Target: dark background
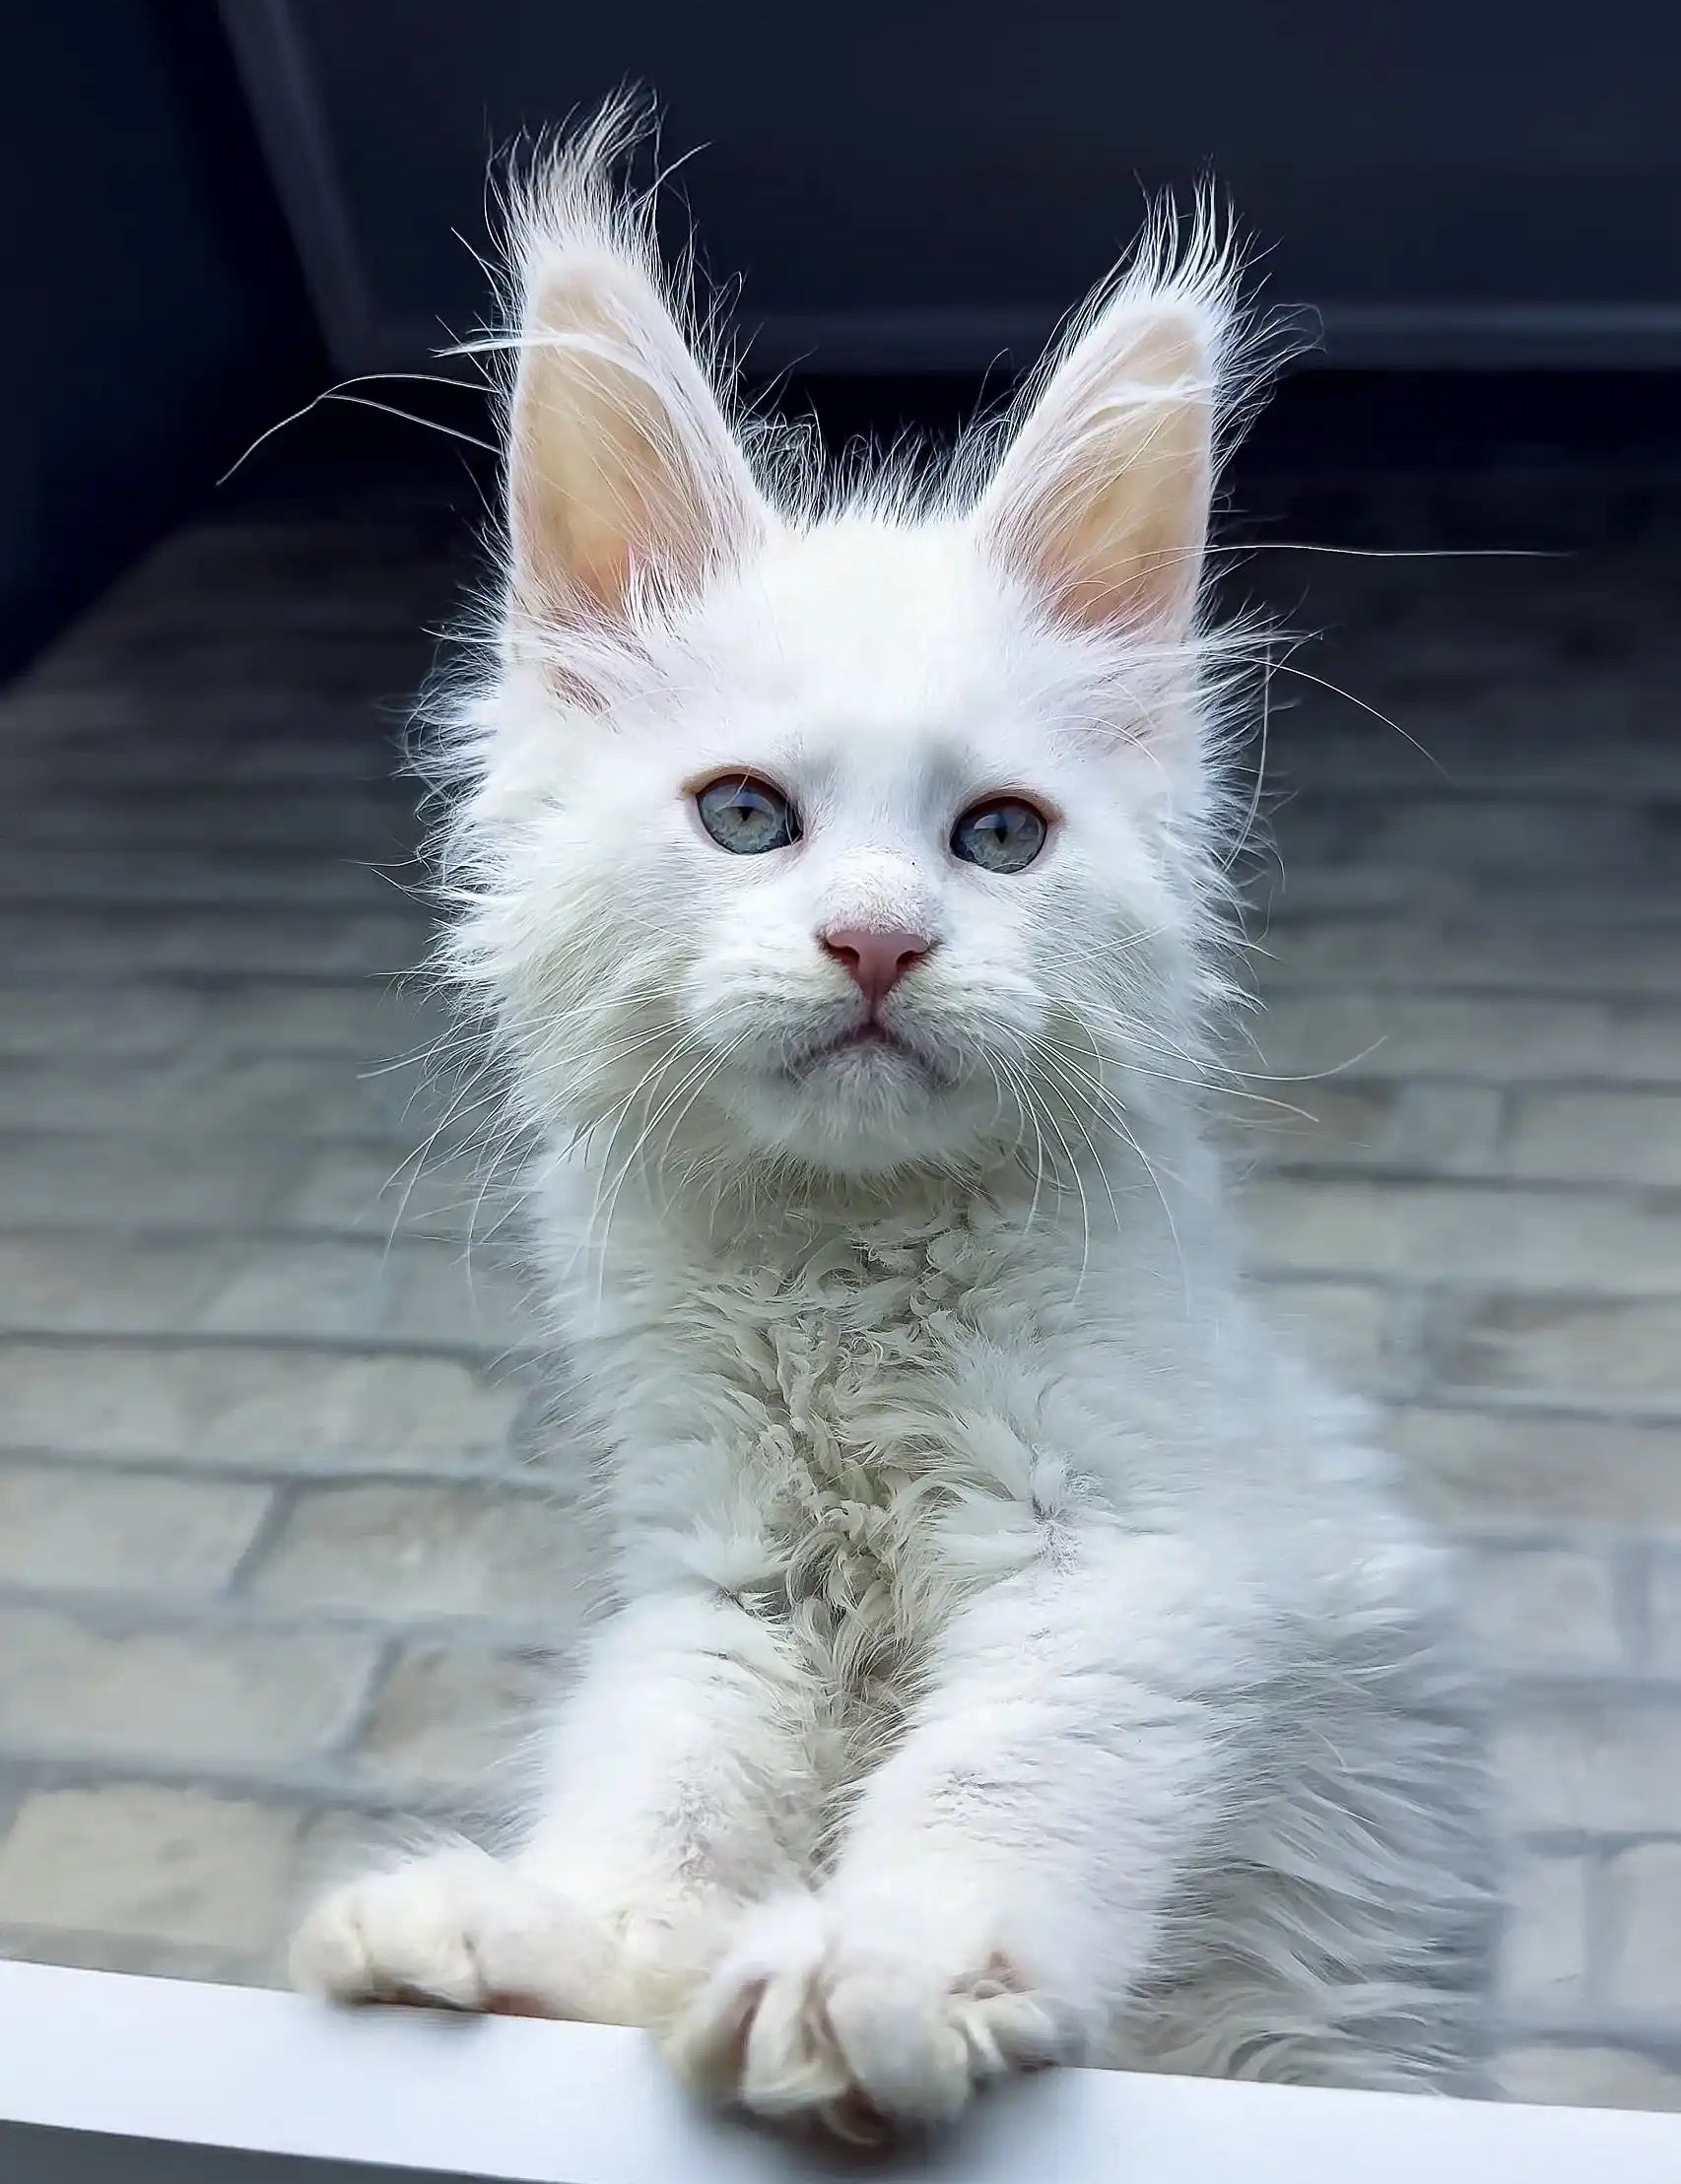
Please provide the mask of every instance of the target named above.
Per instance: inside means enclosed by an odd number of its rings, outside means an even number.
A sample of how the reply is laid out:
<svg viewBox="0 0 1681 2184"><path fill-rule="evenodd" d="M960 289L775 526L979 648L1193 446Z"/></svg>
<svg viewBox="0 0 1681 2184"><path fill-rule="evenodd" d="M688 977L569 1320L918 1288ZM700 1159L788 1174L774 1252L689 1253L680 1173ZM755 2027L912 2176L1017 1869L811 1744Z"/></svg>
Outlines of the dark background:
<svg viewBox="0 0 1681 2184"><path fill-rule="evenodd" d="M480 314L484 284L451 229L473 237L489 155L519 131L541 130L629 77L655 86L667 116L665 148L717 269L744 277L742 317L771 367L815 350L831 365L978 368L999 348L1033 347L1132 237L1145 190L1214 176L1265 250L1273 297L1321 310L1336 362L1399 365L1681 363L1673 245L1681 216L1672 20L1647 0L1565 8L1553 0L1418 0L1387 7L1327 0L1206 0L1193 9L1112 0L854 0L836 10L791 10L778 0L645 0L624 9L562 9L549 0L237 0L229 10L345 367L393 363Z"/></svg>
<svg viewBox="0 0 1681 2184"><path fill-rule="evenodd" d="M668 154L703 148L681 170L673 217L692 207L715 271L738 276L750 369L776 374L782 400L817 405L833 434L950 423L999 391L1133 231L1145 188L1215 173L1260 244L1270 299L1316 310L1317 346L1254 436L1234 495L1256 525L1288 520L1339 538L1370 496L1339 496L1334 481L1377 466L1561 474L1580 461L1625 477L1632 496L1675 462L1681 139L1657 9L1622 0L1581 12L1419 0L1404 11L1361 11L1327 0L1184 11L1091 5L909 7L873 0L810 24L765 5L573 12L537 0L89 0L16 12L5 30L0 115L14 324L1 366L0 671L18 666L153 536L201 501L250 438L344 374L381 368L462 371L428 352L484 317L485 176L499 148L636 78L660 90ZM389 456L459 463L455 445L370 413L326 407L269 441L228 493L271 492L300 467ZM1570 492L1473 496L1513 545L1580 527ZM468 430L482 430L474 395L396 382L374 392ZM1295 479L1287 516L1266 481ZM1618 520L1601 489L1590 520Z"/></svg>
<svg viewBox="0 0 1681 2184"><path fill-rule="evenodd" d="M0 35L0 169L6 206L7 292L15 313L0 359L0 672L18 665L155 534L196 504L247 435L324 375L327 364L288 235L265 173L214 0L79 0L79 5L11 8Z"/></svg>

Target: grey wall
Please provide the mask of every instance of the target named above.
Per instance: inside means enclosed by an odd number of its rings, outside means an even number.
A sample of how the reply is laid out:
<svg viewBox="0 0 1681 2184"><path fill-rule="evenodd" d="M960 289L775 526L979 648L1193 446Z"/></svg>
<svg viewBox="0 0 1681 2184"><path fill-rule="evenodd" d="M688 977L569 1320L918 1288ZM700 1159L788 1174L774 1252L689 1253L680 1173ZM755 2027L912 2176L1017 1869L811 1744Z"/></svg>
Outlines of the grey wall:
<svg viewBox="0 0 1681 2184"><path fill-rule="evenodd" d="M744 317L764 329L761 362L810 355L818 365L982 367L1000 347L1030 348L1111 258L1135 225L1143 185L1215 173L1264 245L1275 298L1321 305L1332 361L1383 364L1681 362L1681 162L1672 15L1654 1L1416 0L1383 9L1343 0L1217 0L1167 10L1156 0L855 0L833 10L657 0L618 9L516 0L227 0L269 112L272 143L344 364L408 363L483 309L485 281L450 230L481 240L484 170L495 148L632 78L653 85L668 110L667 151L708 147L681 175L715 268L745 275Z"/></svg>
<svg viewBox="0 0 1681 2184"><path fill-rule="evenodd" d="M162 527L200 497L223 467L303 386L318 386L323 363L295 260L253 143L239 84L213 5L187 0L66 0L9 9L0 38L0 172L5 210L6 293L13 314L0 354L0 673L18 664Z"/></svg>

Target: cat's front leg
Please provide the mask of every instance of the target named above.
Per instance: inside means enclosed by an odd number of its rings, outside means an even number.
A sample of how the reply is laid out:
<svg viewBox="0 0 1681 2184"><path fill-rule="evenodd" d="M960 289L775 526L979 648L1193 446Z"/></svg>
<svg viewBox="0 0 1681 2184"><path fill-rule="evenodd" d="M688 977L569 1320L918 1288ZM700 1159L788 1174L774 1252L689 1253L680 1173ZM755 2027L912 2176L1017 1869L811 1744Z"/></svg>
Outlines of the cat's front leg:
<svg viewBox="0 0 1681 2184"><path fill-rule="evenodd" d="M868 1781L849 1823L832 1879L819 1893L754 1910L673 2040L678 2064L711 2091L770 2116L809 2116L849 2137L951 2118L979 2085L1006 2073L1104 2053L1130 1994L1152 1965L1164 1903L1215 1821L1228 1755L1218 1689L1236 1674L1234 1641L1220 1638L1219 1572L1171 1541L1099 1532L1078 1546L1073 1568L1041 1568L993 1587L959 1614L936 1650L930 1686L895 1751Z"/></svg>
<svg viewBox="0 0 1681 2184"><path fill-rule="evenodd" d="M795 1886L812 1821L798 1680L781 1634L726 1597L698 1587L625 1608L597 1632L584 1671L554 1725L543 1799L521 1842L504 1859L462 1845L355 1882L329 1895L307 1918L293 1948L297 1983L338 2001L415 2000L461 2009L511 2009L595 2021L647 2022L670 2015L712 1958L723 1923L763 1890Z"/></svg>

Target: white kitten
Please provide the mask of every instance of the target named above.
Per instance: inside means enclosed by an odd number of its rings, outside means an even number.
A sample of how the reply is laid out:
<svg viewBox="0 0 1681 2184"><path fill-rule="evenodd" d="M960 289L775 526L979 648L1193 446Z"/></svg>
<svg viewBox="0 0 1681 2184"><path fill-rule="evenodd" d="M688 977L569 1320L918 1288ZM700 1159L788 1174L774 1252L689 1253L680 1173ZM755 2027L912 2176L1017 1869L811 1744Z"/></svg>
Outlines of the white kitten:
<svg viewBox="0 0 1681 2184"><path fill-rule="evenodd" d="M542 1154L532 1183L550 1297L599 1448L614 1599L554 1733L549 1792L504 1859L462 1848L349 1887L316 1911L296 1948L300 1980L336 1997L412 1996L658 2024L681 2068L728 2099L855 2134L951 2114L995 2074L1063 2059L1388 2086L1436 2085L1463 2057L1474 2019L1483 1906L1476 1763L1445 1622L1442 1554L1396 1507L1359 1407L1326 1389L1256 1315L1198 1107L1222 1002L1224 817L1197 587L1234 314L1220 246L1205 219L1182 252L1164 226L1042 373L1002 453L973 445L936 489L881 480L825 500L773 439L743 448L664 301L645 210L612 201L605 125L548 170L518 232L521 331L508 428L510 562L496 668L458 732L467 784L447 854L455 974L486 999Z"/></svg>

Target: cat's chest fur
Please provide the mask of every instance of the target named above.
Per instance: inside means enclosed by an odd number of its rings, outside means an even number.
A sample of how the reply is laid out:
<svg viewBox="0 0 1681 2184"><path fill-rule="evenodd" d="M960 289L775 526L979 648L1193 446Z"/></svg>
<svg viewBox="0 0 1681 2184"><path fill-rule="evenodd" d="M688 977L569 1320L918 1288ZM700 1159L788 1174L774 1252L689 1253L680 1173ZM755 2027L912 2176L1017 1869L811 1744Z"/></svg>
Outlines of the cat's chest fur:
<svg viewBox="0 0 1681 2184"><path fill-rule="evenodd" d="M966 1366L998 1347L983 1253L965 1230L832 1239L777 1280L733 1283L709 1300L717 1334L736 1347L729 1378L753 1429L741 1452L768 1560L765 1606L785 1608L809 1638L840 1653L840 1674L856 1674L882 1645L913 1640L923 1599L940 1572L945 1520L964 1494L988 1501L994 1521L1007 1525L1017 1481L981 1476L966 1455L973 1403L962 1387Z"/></svg>
<svg viewBox="0 0 1681 2184"><path fill-rule="evenodd" d="M793 1222L679 1255L648 1236L644 1253L626 1252L616 1292L597 1318L598 1385L611 1387L609 1485L629 1579L635 1585L681 1570L717 1586L782 1627L827 1688L856 1702L898 1687L951 1608L976 1586L1043 1554L1070 1489L1053 1395L1068 1278L1042 1287L994 1207L918 1218L913 1211L855 1226Z"/></svg>

